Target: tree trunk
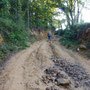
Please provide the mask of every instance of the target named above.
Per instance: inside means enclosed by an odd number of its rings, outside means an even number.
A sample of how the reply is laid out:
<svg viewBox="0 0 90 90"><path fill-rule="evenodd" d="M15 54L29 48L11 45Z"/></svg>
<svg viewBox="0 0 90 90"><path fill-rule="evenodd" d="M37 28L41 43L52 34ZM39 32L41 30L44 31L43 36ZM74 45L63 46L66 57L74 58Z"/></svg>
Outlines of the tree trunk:
<svg viewBox="0 0 90 90"><path fill-rule="evenodd" d="M74 25L73 13L73 4L72 0L71 1L71 8L70 12L71 20L71 24Z"/></svg>
<svg viewBox="0 0 90 90"><path fill-rule="evenodd" d="M71 24L70 23L70 18L68 14L66 12L67 21L69 28Z"/></svg>
<svg viewBox="0 0 90 90"><path fill-rule="evenodd" d="M28 30L30 26L28 25L30 24L29 21L29 5L27 3L27 24Z"/></svg>
<svg viewBox="0 0 90 90"><path fill-rule="evenodd" d="M17 4L16 13L17 25L19 23L19 19L18 10L18 0L17 0Z"/></svg>
<svg viewBox="0 0 90 90"><path fill-rule="evenodd" d="M32 9L30 7L30 24L32 27Z"/></svg>
<svg viewBox="0 0 90 90"><path fill-rule="evenodd" d="M77 15L77 24L79 21L79 13L80 15L79 10L79 4L78 0L77 1L77 8L78 6Z"/></svg>

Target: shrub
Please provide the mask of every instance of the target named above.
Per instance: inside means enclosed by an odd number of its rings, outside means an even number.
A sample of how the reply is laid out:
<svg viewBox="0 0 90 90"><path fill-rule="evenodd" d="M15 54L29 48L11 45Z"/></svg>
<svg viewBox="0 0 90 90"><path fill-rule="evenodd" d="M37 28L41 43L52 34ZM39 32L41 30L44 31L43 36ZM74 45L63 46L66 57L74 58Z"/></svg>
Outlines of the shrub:
<svg viewBox="0 0 90 90"><path fill-rule="evenodd" d="M63 34L61 39L60 40L62 44L68 47L74 46L78 46L80 43L79 39L78 38L79 33L81 32L84 25L75 25L73 26L69 27L71 28L67 28L64 30L64 34Z"/></svg>
<svg viewBox="0 0 90 90"><path fill-rule="evenodd" d="M88 43L90 42L86 43L86 47L90 49L90 43Z"/></svg>
<svg viewBox="0 0 90 90"><path fill-rule="evenodd" d="M0 61L5 58L6 58L9 53L13 51L18 50L24 49L28 46L27 43L29 41L29 37L28 37L30 33L28 29L27 29L23 20L22 18L19 24L18 24L11 19L7 18L0 18L0 33L2 36L4 40L4 42L1 46L0 44Z"/></svg>
<svg viewBox="0 0 90 90"><path fill-rule="evenodd" d="M54 35L59 35L60 36L64 35L65 31L66 30L60 30L53 32L56 34Z"/></svg>
<svg viewBox="0 0 90 90"><path fill-rule="evenodd" d="M26 42L28 41L28 31L25 26L23 22L18 25L16 25L16 23L9 19L4 18L6 19L0 18L0 23L1 27L0 25L0 31L3 37L5 42L11 43L15 45L20 47L25 46L26 46Z"/></svg>

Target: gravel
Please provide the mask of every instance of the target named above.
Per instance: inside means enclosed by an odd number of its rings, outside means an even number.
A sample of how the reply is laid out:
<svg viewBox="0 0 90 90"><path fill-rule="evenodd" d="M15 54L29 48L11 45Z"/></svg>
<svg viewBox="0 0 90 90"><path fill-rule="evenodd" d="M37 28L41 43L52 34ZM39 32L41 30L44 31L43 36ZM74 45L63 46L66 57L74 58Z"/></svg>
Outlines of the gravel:
<svg viewBox="0 0 90 90"><path fill-rule="evenodd" d="M67 75L69 76L74 80L75 88L77 88L81 86L86 86L90 88L90 76L83 67L80 66L72 63L67 62L65 59L61 58L60 59L52 58L51 60L55 63L55 67L56 65L61 71L62 69L65 73L69 74Z"/></svg>

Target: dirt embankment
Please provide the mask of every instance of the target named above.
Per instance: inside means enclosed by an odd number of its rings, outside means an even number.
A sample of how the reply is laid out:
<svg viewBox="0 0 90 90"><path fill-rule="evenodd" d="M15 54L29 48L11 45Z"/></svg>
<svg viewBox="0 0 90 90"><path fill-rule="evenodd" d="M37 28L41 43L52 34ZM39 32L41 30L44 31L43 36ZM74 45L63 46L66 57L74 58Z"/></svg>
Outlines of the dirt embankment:
<svg viewBox="0 0 90 90"><path fill-rule="evenodd" d="M90 75L90 69L89 71L90 66L90 62L83 58L77 54L73 52L66 49L58 44L58 42L48 42L44 40L35 43L29 48L28 48L25 50L18 53L9 60L2 69L0 73L0 90L80 90L84 90L82 86L75 88L74 85L74 80L70 75L69 77L69 73L65 72L64 69L64 68L61 70L59 68L65 67L67 66L64 64L58 68L57 67L53 61L52 60L53 58L57 60L55 61L58 62L57 59L59 60L61 58L67 62L70 63L72 63L81 67L83 67ZM63 75L65 75L65 77L69 78L70 83L69 84L68 79L65 79L65 78L61 80L60 78L58 79L57 75L55 74L63 72L62 76ZM68 85L70 84L70 86L65 88L66 87L62 86L63 82L65 85L67 81ZM55 78L55 81L54 81L51 79L52 77ZM45 72L48 70L50 73ZM54 85L57 88L57 89L54 88ZM53 66L55 68L52 70ZM85 90L89 90L90 88L88 89ZM68 67L70 64L68 65L67 63ZM53 74L51 73L54 72ZM47 76L48 78L45 77ZM52 88L47 88L50 87ZM61 65L60 63L59 65ZM54 73L54 77L53 75ZM50 68L52 69L49 69Z"/></svg>

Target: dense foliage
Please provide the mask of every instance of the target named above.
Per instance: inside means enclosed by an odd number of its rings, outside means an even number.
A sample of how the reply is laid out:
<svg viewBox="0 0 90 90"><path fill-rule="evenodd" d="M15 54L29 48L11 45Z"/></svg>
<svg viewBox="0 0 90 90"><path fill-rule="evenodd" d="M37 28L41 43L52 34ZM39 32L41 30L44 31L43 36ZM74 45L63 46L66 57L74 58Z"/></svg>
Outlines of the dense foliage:
<svg viewBox="0 0 90 90"><path fill-rule="evenodd" d="M74 47L77 47L79 45L83 43L84 45L86 45L87 48L90 48L90 38L88 37L90 34L89 34L89 31L88 28L90 28L90 23L84 23L84 24L76 24L76 25L71 26L70 28L67 28L63 30L61 29L57 31L55 31L55 34L60 36L60 40L62 44L68 47L73 47L74 46ZM87 34L88 33L88 34ZM87 36L86 36L87 35Z"/></svg>
<svg viewBox="0 0 90 90"><path fill-rule="evenodd" d="M10 52L15 50L16 49L25 48L27 46L27 42L29 41L31 37L29 36L31 35L30 30L33 29L33 28L38 30L39 29L44 29L42 30L49 28L49 29L53 28L52 22L53 8L54 6L51 5L55 4L51 1L53 0L43 0L45 1L41 0L0 0L0 35L3 37L4 41L4 42L0 44L0 58L2 58L6 57L6 55ZM33 41L32 39L31 44Z"/></svg>
<svg viewBox="0 0 90 90"><path fill-rule="evenodd" d="M63 39L67 38L69 40L73 39L71 40L73 41L77 40L77 34L75 34L79 31L76 31L74 27L70 27L73 26L74 26L79 23L80 19L80 12L83 6L82 0L0 0L0 34L3 38L4 39L4 43L0 45L0 57L8 53L6 52L10 51L8 52L16 50L14 49L25 48L27 46L27 42L29 41L31 34L31 30L41 30L54 29L54 22L57 23L57 21L52 17L57 15L57 13L54 13L56 8L60 9L62 12L58 14L64 13L62 14L64 14L66 18L59 21L58 22L58 26L62 27L62 25L61 24L66 22L67 23L66 30L64 33L62 30Z"/></svg>

